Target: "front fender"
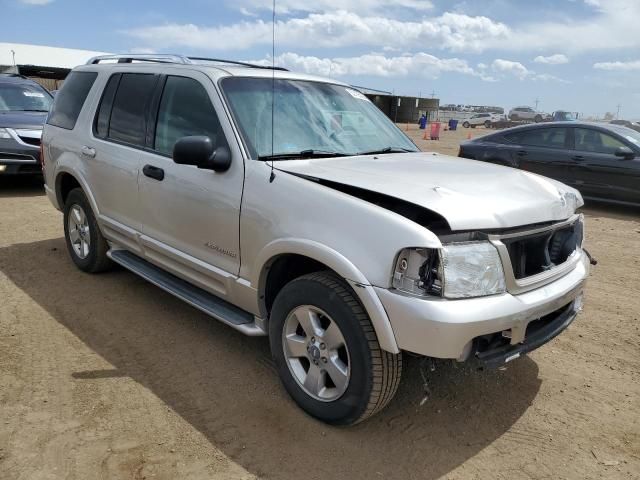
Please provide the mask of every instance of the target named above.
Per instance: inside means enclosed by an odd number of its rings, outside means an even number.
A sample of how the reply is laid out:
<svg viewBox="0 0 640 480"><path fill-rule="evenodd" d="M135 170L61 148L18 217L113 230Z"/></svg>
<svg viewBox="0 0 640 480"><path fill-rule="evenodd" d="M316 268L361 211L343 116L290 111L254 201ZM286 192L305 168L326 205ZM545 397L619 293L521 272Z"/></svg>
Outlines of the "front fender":
<svg viewBox="0 0 640 480"><path fill-rule="evenodd" d="M317 261L327 266L348 282L359 299L369 316L376 333L380 346L383 350L393 353L400 353L389 318L377 294L364 275L343 255L323 244L308 239L285 238L272 241L259 252L255 264L261 267L255 268L251 284L258 287L258 291L264 291L268 267L272 259L284 254L295 254L307 257Z"/></svg>

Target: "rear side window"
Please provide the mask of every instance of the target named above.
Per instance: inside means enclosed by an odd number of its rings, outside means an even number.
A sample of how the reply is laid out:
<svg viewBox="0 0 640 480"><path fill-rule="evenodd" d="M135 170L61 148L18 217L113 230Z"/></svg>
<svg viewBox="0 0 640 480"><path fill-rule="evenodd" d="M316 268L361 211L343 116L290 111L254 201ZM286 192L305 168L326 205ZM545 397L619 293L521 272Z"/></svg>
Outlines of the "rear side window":
<svg viewBox="0 0 640 480"><path fill-rule="evenodd" d="M97 111L95 124L94 125L94 133L96 136L104 138L108 135L109 124L114 97L120 80L121 74L114 74L109 79L104 91Z"/></svg>
<svg viewBox="0 0 640 480"><path fill-rule="evenodd" d="M146 110L156 82L156 76L152 74L139 74L122 74L113 102L107 137L110 139L138 146L144 146L146 134Z"/></svg>
<svg viewBox="0 0 640 480"><path fill-rule="evenodd" d="M210 137L215 148L226 143L216 112L204 87L194 79L169 75L166 82L159 108L155 136L155 150L166 155L171 155L176 141L184 136L202 135Z"/></svg>
<svg viewBox="0 0 640 480"><path fill-rule="evenodd" d="M510 142L523 145L544 147L553 148L565 148L567 135L567 128L545 128L543 129L536 129L523 131L505 135L505 136Z"/></svg>
<svg viewBox="0 0 640 480"><path fill-rule="evenodd" d="M72 71L67 77L61 89L57 94L47 121L48 124L70 130L74 128L78 117L89 92L97 76L97 72L90 72Z"/></svg>

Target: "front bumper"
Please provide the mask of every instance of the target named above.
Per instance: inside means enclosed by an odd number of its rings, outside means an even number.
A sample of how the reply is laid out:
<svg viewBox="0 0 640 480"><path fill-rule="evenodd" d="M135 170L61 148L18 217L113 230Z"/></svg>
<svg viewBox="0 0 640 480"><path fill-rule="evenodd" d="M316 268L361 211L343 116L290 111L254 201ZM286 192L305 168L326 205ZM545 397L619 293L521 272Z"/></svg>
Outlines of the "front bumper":
<svg viewBox="0 0 640 480"><path fill-rule="evenodd" d="M17 137L6 139L0 139L0 175L27 174L42 174L40 160L40 151L39 146L30 145L23 142ZM13 130L7 128L6 130L15 135Z"/></svg>
<svg viewBox="0 0 640 480"><path fill-rule="evenodd" d="M579 307L585 282L589 272L589 259L581 252L581 256L573 270L553 282L525 293L514 295L508 293L471 299L451 300L436 298L421 298L400 293L398 291L374 287L390 319L398 346L402 350L433 357L466 360L474 351L474 340L493 334L504 332L510 338L508 352L499 361L503 362L519 352L524 353L538 347L558 334L572 322ZM527 338L527 328L532 322L556 313L558 318L568 312L566 321L558 321L555 317L545 328L546 336L538 330L536 338Z"/></svg>

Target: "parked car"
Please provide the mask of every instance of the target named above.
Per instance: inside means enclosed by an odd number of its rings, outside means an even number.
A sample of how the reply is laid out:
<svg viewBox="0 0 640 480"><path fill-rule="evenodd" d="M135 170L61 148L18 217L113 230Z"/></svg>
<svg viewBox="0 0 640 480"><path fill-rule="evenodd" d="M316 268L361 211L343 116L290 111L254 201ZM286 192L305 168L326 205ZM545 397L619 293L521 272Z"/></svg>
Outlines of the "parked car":
<svg viewBox="0 0 640 480"><path fill-rule="evenodd" d="M517 168L540 174L558 180L579 190L585 198L604 201L640 205L640 133L622 126L574 121L516 127L465 142L460 147L459 156Z"/></svg>
<svg viewBox="0 0 640 480"><path fill-rule="evenodd" d="M499 121L502 117L501 115L493 113L480 113L473 115L468 119L463 121L462 126L465 128L475 128L476 126L483 125L487 128L491 127L492 122Z"/></svg>
<svg viewBox="0 0 640 480"><path fill-rule="evenodd" d="M576 112L571 112L560 110L556 111L554 111L551 116L551 121L574 121L578 119L578 113Z"/></svg>
<svg viewBox="0 0 640 480"><path fill-rule="evenodd" d="M41 174L40 159L40 140L43 126L47 113L52 102L52 96L36 82L18 74L0 74L0 175L15 174Z"/></svg>
<svg viewBox="0 0 640 480"><path fill-rule="evenodd" d="M331 424L354 424L378 412L394 397L402 371L402 352L461 361L476 359L486 365L500 366L551 340L569 325L579 312L590 262L582 248L583 216L574 212L583 202L577 191L558 182L508 168L419 151L409 138L358 90L332 80L251 65L173 56L104 56L72 71L58 94L43 134L45 189L52 204L62 212L67 251L78 268L87 272L104 271L114 261L245 335L268 335L276 368L289 395L309 414Z"/></svg>
<svg viewBox="0 0 640 480"><path fill-rule="evenodd" d="M640 133L640 123L626 120L612 120L610 123L613 125L621 125L636 131Z"/></svg>
<svg viewBox="0 0 640 480"><path fill-rule="evenodd" d="M510 120L516 121L521 120L532 120L537 123L550 119L550 115L547 113L537 111L530 107L526 106L520 106L514 108L510 111L508 116Z"/></svg>

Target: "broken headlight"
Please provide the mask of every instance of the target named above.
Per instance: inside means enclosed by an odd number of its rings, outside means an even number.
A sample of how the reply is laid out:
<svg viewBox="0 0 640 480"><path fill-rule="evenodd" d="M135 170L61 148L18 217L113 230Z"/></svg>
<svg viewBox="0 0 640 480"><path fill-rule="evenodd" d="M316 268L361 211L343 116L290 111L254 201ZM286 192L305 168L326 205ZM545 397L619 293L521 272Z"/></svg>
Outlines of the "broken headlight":
<svg viewBox="0 0 640 480"><path fill-rule="evenodd" d="M486 296L505 292L505 281L501 260L495 247L488 242L464 242L443 245L442 249L411 248L402 250L397 258L392 283L393 287L401 291L416 295L434 295L453 299Z"/></svg>

